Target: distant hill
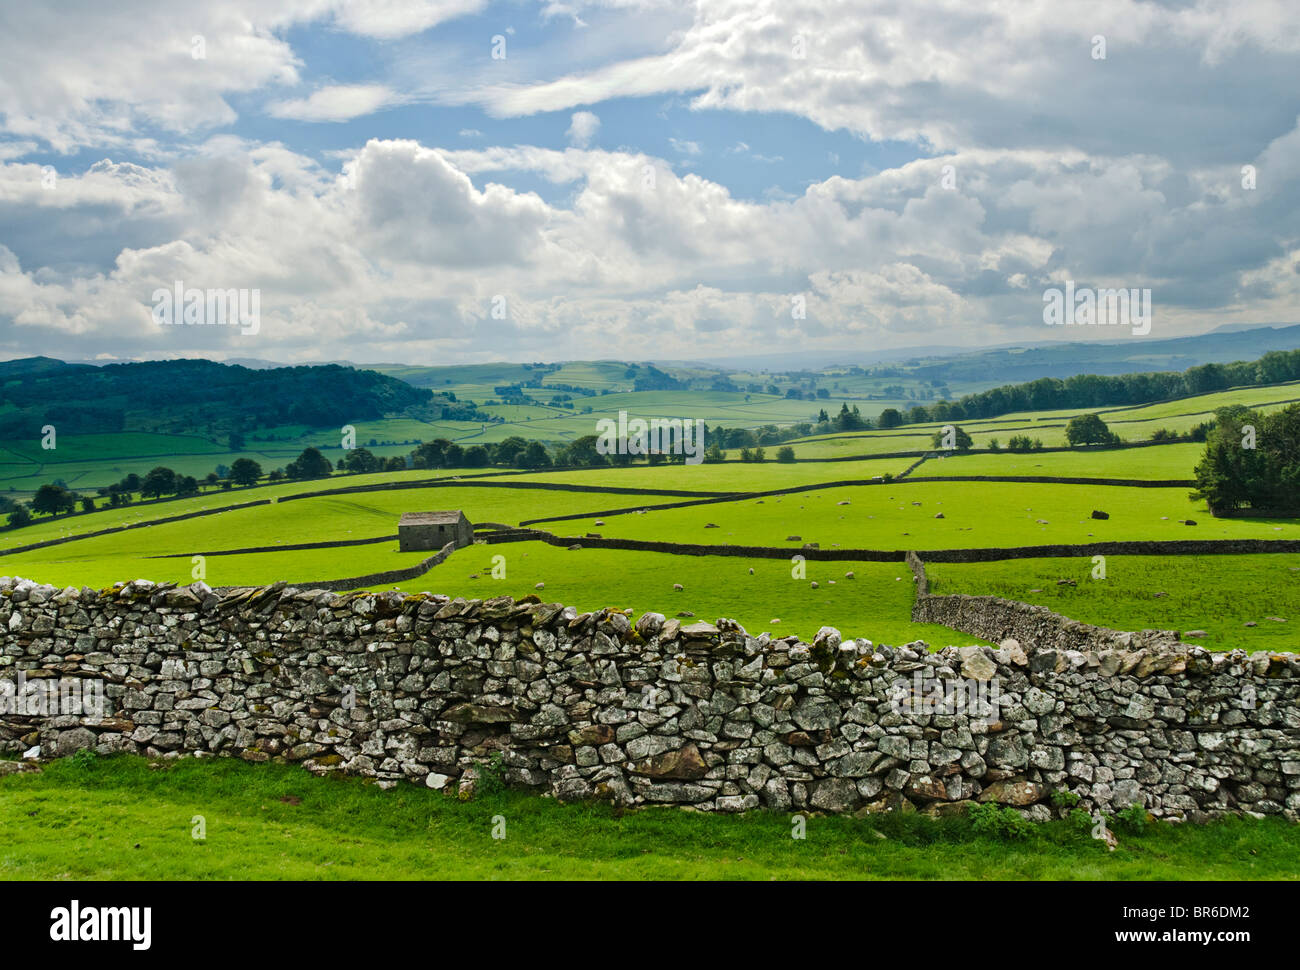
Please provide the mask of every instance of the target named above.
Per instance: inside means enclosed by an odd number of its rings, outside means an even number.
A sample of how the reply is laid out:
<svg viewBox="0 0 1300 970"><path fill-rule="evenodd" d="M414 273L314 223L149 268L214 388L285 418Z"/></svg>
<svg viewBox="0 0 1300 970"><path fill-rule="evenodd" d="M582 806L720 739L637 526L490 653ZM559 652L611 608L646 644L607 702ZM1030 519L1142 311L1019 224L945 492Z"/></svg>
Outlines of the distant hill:
<svg viewBox="0 0 1300 970"><path fill-rule="evenodd" d="M1194 365L1256 359L1269 350L1300 349L1300 324L1247 325L1234 323L1200 335L1157 339L1131 337L1117 340L1056 341L1007 344L975 350L926 346L885 350L846 348L833 351L799 351L769 355L715 357L707 361L655 361L661 365L711 366L750 370L762 367L772 371L889 364L923 380L938 379L954 383L975 381L999 383L1027 381L1043 377L1063 378L1083 373L1109 375L1156 370L1182 371Z"/></svg>
<svg viewBox="0 0 1300 970"><path fill-rule="evenodd" d="M1208 334L1162 340L1132 339L1109 342L1077 342L988 350L945 358L911 359L903 362L912 376L923 380L940 379L950 382L985 380L1012 383L1051 377L1062 379L1081 374L1116 375L1135 372L1178 371L1204 364L1254 360L1271 350L1289 350L1300 348L1300 324L1279 328L1222 329Z"/></svg>
<svg viewBox="0 0 1300 970"><path fill-rule="evenodd" d="M338 427L347 423L397 415L435 420L473 410L472 406L369 370L333 365L254 369L199 359L112 364L103 366L71 365L48 358L31 358L0 363L0 438L34 437L47 422L64 434L108 433L133 430L220 434L291 424L312 427Z"/></svg>
<svg viewBox="0 0 1300 970"><path fill-rule="evenodd" d="M811 372L842 369L847 366L889 368L899 376L929 383L996 385L1029 381L1044 377L1065 378L1079 374L1114 375L1137 372L1182 371L1196 365L1257 359L1268 351L1300 349L1300 324L1227 324L1205 334L1162 339L1140 338L1012 343L972 350L929 345L895 349L847 348L760 355L717 356L706 359L637 361L639 365L654 363L679 380L686 373L698 379L691 389L699 389L711 383L710 374L727 371ZM540 380L553 387L565 383L563 375L547 376L557 370L567 372L606 365L624 369L629 363L614 361L573 361L549 364L505 361L478 364L358 363L343 360L306 362L295 367L341 366L374 371L423 388L476 385L535 384ZM84 365L112 367L102 361L63 362L44 356L0 363L0 378ZM619 372L614 380L606 375L593 381L574 378L566 383L629 390L633 380ZM259 358L237 358L223 363L255 370L282 371L289 366Z"/></svg>
<svg viewBox="0 0 1300 970"><path fill-rule="evenodd" d="M24 358L0 362L0 380L6 380L10 378L36 374L44 374L59 370L66 371L78 366L57 359L41 356Z"/></svg>

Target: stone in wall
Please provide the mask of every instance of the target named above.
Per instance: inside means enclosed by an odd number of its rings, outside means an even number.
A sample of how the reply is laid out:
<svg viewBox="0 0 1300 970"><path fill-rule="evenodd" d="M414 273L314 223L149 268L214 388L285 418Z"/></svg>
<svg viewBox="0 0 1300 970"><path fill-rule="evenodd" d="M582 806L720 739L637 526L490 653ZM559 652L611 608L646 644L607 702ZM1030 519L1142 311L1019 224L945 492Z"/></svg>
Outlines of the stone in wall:
<svg viewBox="0 0 1300 970"><path fill-rule="evenodd" d="M623 805L688 805L707 811L959 810L968 803L998 801L1039 819L1052 815L1051 792L1069 788L1088 811L1116 811L1138 802L1158 817L1197 820L1236 811L1296 818L1300 810L1300 660L1289 654L1210 653L1198 647L1078 650L1026 639L997 650L981 647L882 646L824 627L811 642L749 635L733 621L688 624L651 613L637 620L609 609L588 613L531 597L467 600L427 594L346 594L277 586L223 591L134 581L102 590L51 587L0 578L0 681L81 678L104 684L103 715L0 713L0 748L18 754L36 745L47 758L87 747L167 758L196 753L299 763L312 772L347 772L391 786L403 781L452 790L499 751L510 782L566 799L607 799Z"/></svg>

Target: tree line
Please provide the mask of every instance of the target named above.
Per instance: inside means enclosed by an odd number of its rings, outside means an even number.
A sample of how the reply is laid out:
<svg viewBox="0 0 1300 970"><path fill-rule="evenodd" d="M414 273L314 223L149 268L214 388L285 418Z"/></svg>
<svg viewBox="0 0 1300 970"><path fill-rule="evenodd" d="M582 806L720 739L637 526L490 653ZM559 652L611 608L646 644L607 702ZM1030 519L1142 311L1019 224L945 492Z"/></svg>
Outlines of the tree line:
<svg viewBox="0 0 1300 970"><path fill-rule="evenodd" d="M1255 513L1292 517L1300 515L1300 404L1293 405L1267 415L1240 405L1217 410L1213 427L1207 437L1205 454L1195 469L1196 488L1191 497L1205 500L1213 514L1220 515L1248 509Z"/></svg>

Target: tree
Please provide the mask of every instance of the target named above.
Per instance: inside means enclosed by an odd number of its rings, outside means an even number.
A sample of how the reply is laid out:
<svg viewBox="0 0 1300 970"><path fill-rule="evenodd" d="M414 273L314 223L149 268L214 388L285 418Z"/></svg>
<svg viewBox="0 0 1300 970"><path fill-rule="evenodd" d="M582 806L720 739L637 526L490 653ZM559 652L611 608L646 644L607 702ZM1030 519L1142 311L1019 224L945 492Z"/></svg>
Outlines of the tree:
<svg viewBox="0 0 1300 970"><path fill-rule="evenodd" d="M540 442L534 441L528 444L519 462L521 467L531 469L551 466L551 459L544 446Z"/></svg>
<svg viewBox="0 0 1300 970"><path fill-rule="evenodd" d="M381 461L370 451L366 448L356 448L347 452L340 460L338 464L339 470L358 474L375 472L380 470Z"/></svg>
<svg viewBox="0 0 1300 970"><path fill-rule="evenodd" d="M597 446L599 439L596 435L586 435L575 440L568 445L562 458L557 458L557 462L572 466L603 466L609 464L608 459L598 451Z"/></svg>
<svg viewBox="0 0 1300 970"><path fill-rule="evenodd" d="M1098 414L1082 414L1071 418L1067 425L1065 434L1068 442L1072 446L1082 445L1105 444L1113 440L1112 435L1108 427Z"/></svg>
<svg viewBox="0 0 1300 970"><path fill-rule="evenodd" d="M176 474L172 469L159 465L149 472L141 483L140 490L143 497L160 497L167 494L174 494L176 490Z"/></svg>
<svg viewBox="0 0 1300 970"><path fill-rule="evenodd" d="M183 496L187 496L194 495L199 493L199 484L195 477L191 476L183 476L177 478L176 487L176 494Z"/></svg>
<svg viewBox="0 0 1300 970"><path fill-rule="evenodd" d="M953 426L953 442L957 451L962 452L968 451L973 446L973 441L969 434L959 426ZM941 449L946 449L945 437L947 437L945 429L941 429L932 436L932 448Z"/></svg>
<svg viewBox="0 0 1300 970"><path fill-rule="evenodd" d="M896 408L885 408L881 413L878 419L878 426L883 429L890 429L900 426L903 422L901 413Z"/></svg>
<svg viewBox="0 0 1300 970"><path fill-rule="evenodd" d="M20 528L29 525L32 521L32 515L26 506L20 504L13 509L9 514L8 519L8 523L11 528Z"/></svg>
<svg viewBox="0 0 1300 970"><path fill-rule="evenodd" d="M779 463L791 463L795 462L796 458L794 449L789 446L784 446L778 449L776 460Z"/></svg>
<svg viewBox="0 0 1300 970"><path fill-rule="evenodd" d="M1206 500L1213 515L1247 507L1265 512L1300 514L1300 405L1295 404L1267 416L1238 405L1216 411L1214 426L1207 436L1205 454L1195 470L1197 489L1191 497Z"/></svg>
<svg viewBox="0 0 1300 970"><path fill-rule="evenodd" d="M422 469L443 467L446 459L446 450L452 443L447 439L440 438L430 442L421 443L411 455L412 468Z"/></svg>
<svg viewBox="0 0 1300 970"><path fill-rule="evenodd" d="M71 512L75 508L76 496L60 485L52 484L41 485L35 494L31 502L31 510L40 514L56 515L63 511Z"/></svg>
<svg viewBox="0 0 1300 970"><path fill-rule="evenodd" d="M518 436L510 436L497 444L494 450L494 460L497 465L517 465L517 458L528 448L529 442Z"/></svg>
<svg viewBox="0 0 1300 970"><path fill-rule="evenodd" d="M333 469L332 464L315 447L307 447L298 458L286 467L286 473L290 479L304 479L326 477L330 475Z"/></svg>
<svg viewBox="0 0 1300 970"><path fill-rule="evenodd" d="M249 458L239 458L231 465L230 479L237 485L250 486L256 483L261 477L263 473L260 464ZM209 476L213 481L208 482L211 484L215 482L215 476Z"/></svg>
<svg viewBox="0 0 1300 970"><path fill-rule="evenodd" d="M834 425L837 430L846 431L860 430L864 428L865 424L856 405L850 410L847 403L843 403L840 411L835 420Z"/></svg>
<svg viewBox="0 0 1300 970"><path fill-rule="evenodd" d="M489 464L489 455L487 449L482 445L473 445L465 451L464 460L466 467L475 468L483 467Z"/></svg>
<svg viewBox="0 0 1300 970"><path fill-rule="evenodd" d="M96 507L94 498L90 496L82 496L80 500L81 507L83 512L91 512L95 511Z"/></svg>

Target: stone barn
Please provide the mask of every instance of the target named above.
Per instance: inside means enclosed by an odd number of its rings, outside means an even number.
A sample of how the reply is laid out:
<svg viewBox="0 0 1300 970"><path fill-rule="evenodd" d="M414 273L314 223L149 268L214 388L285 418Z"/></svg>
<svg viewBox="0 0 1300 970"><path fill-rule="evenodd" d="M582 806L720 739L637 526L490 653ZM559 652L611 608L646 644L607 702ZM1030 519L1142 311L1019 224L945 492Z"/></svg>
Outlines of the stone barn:
<svg viewBox="0 0 1300 970"><path fill-rule="evenodd" d="M410 512L403 514L399 522L399 551L438 551L449 542L455 542L457 547L473 544L473 527L461 510L450 510L446 511Z"/></svg>

